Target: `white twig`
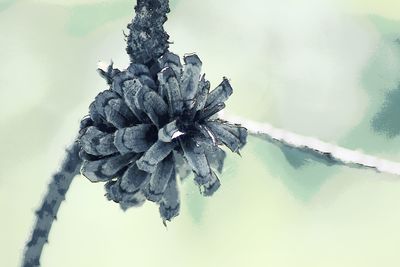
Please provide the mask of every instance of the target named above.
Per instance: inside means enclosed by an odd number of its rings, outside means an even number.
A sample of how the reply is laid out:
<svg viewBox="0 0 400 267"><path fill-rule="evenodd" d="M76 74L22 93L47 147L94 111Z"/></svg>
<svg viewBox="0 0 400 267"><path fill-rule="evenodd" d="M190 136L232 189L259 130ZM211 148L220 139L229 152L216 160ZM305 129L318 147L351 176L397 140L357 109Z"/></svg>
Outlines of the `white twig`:
<svg viewBox="0 0 400 267"><path fill-rule="evenodd" d="M375 169L376 171L389 174L400 175L400 163L391 161L365 154L361 152L348 149L328 143L312 137L308 137L274 127L270 124L251 121L240 117L223 114L221 118L230 122L240 124L248 129L249 134L273 141L277 141L290 147L306 150L318 153L322 156L332 159L340 163L350 166L355 166Z"/></svg>

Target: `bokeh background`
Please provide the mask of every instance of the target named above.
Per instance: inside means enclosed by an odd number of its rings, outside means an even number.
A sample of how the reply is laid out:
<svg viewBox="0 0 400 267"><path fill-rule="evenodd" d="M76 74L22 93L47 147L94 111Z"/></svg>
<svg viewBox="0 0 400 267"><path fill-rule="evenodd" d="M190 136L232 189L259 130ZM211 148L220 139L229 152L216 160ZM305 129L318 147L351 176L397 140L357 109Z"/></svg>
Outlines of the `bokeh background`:
<svg viewBox="0 0 400 267"><path fill-rule="evenodd" d="M241 157L229 153L221 179L222 187L212 198L201 198L191 178L181 185L182 208L180 216L164 227L159 217L157 207L151 203L123 213L117 205L104 199L103 184L92 184L82 176L76 177L60 210L42 257L42 267L131 266L272 266L276 267L351 266L400 266L400 214L400 177L340 166L331 166L322 160L303 153L250 137ZM188 52L198 52L203 62L203 69L215 87L224 75L230 78L235 90L226 112L269 123L282 128L388 159L400 161L400 11L400 2L396 0L283 0L279 1L265 0L171 0L171 11L166 27L174 43L170 49L181 55ZM99 91L106 89L106 84L96 73L97 62L114 60L116 67L125 68L129 61L125 51L123 32L133 15L134 0L0 0L0 267L19 266L24 245L32 228L35 210L38 206L51 176L63 158L64 150L75 137L80 119L87 113L87 106Z"/></svg>

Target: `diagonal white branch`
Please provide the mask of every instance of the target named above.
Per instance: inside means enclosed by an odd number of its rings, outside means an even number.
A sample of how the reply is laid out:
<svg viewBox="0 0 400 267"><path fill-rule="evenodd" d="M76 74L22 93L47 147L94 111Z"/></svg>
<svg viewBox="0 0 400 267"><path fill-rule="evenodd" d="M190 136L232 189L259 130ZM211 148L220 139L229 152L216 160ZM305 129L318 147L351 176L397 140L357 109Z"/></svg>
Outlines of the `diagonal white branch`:
<svg viewBox="0 0 400 267"><path fill-rule="evenodd" d="M254 122L240 117L223 114L220 118L230 122L240 124L248 129L249 134L265 139L278 142L291 147L318 153L323 157L331 159L339 163L349 166L354 166L367 168L371 168L379 172L397 175L400 175L400 163L391 161L376 157L357 151L348 149L325 142L322 141L316 138L304 136L285 130L273 127L273 126L267 123Z"/></svg>

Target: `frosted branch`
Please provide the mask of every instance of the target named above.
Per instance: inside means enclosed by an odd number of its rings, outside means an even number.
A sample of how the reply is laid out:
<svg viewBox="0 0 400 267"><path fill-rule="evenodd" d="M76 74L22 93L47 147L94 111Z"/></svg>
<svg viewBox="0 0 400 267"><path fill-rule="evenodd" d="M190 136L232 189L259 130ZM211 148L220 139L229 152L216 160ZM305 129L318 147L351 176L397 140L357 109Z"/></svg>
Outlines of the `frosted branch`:
<svg viewBox="0 0 400 267"><path fill-rule="evenodd" d="M400 163L391 161L376 157L357 151L348 149L328 143L312 137L303 136L295 133L274 127L270 124L251 121L240 117L227 115L223 114L222 118L231 122L240 124L248 129L249 134L273 142L278 142L293 148L296 148L308 152L318 153L321 157L326 158L337 163L346 165L352 167L372 168L378 172L391 174L400 175Z"/></svg>
<svg viewBox="0 0 400 267"><path fill-rule="evenodd" d="M127 52L130 56L133 63L146 64L164 54L168 50L169 44L168 40L169 36L165 31L163 25L167 19L166 14L170 11L169 6L169 0L137 0L137 4L135 7L135 11L136 15L133 20L127 27L130 31L127 37Z"/></svg>

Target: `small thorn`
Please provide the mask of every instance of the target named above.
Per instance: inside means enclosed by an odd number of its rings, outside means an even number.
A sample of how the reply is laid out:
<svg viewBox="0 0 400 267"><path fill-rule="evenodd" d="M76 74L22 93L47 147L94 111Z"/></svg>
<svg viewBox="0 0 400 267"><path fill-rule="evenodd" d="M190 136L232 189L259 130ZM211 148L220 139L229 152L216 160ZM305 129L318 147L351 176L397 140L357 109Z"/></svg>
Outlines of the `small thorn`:
<svg viewBox="0 0 400 267"><path fill-rule="evenodd" d="M97 64L98 69L99 69L105 72L107 71L109 64L106 63L106 62L99 60Z"/></svg>

